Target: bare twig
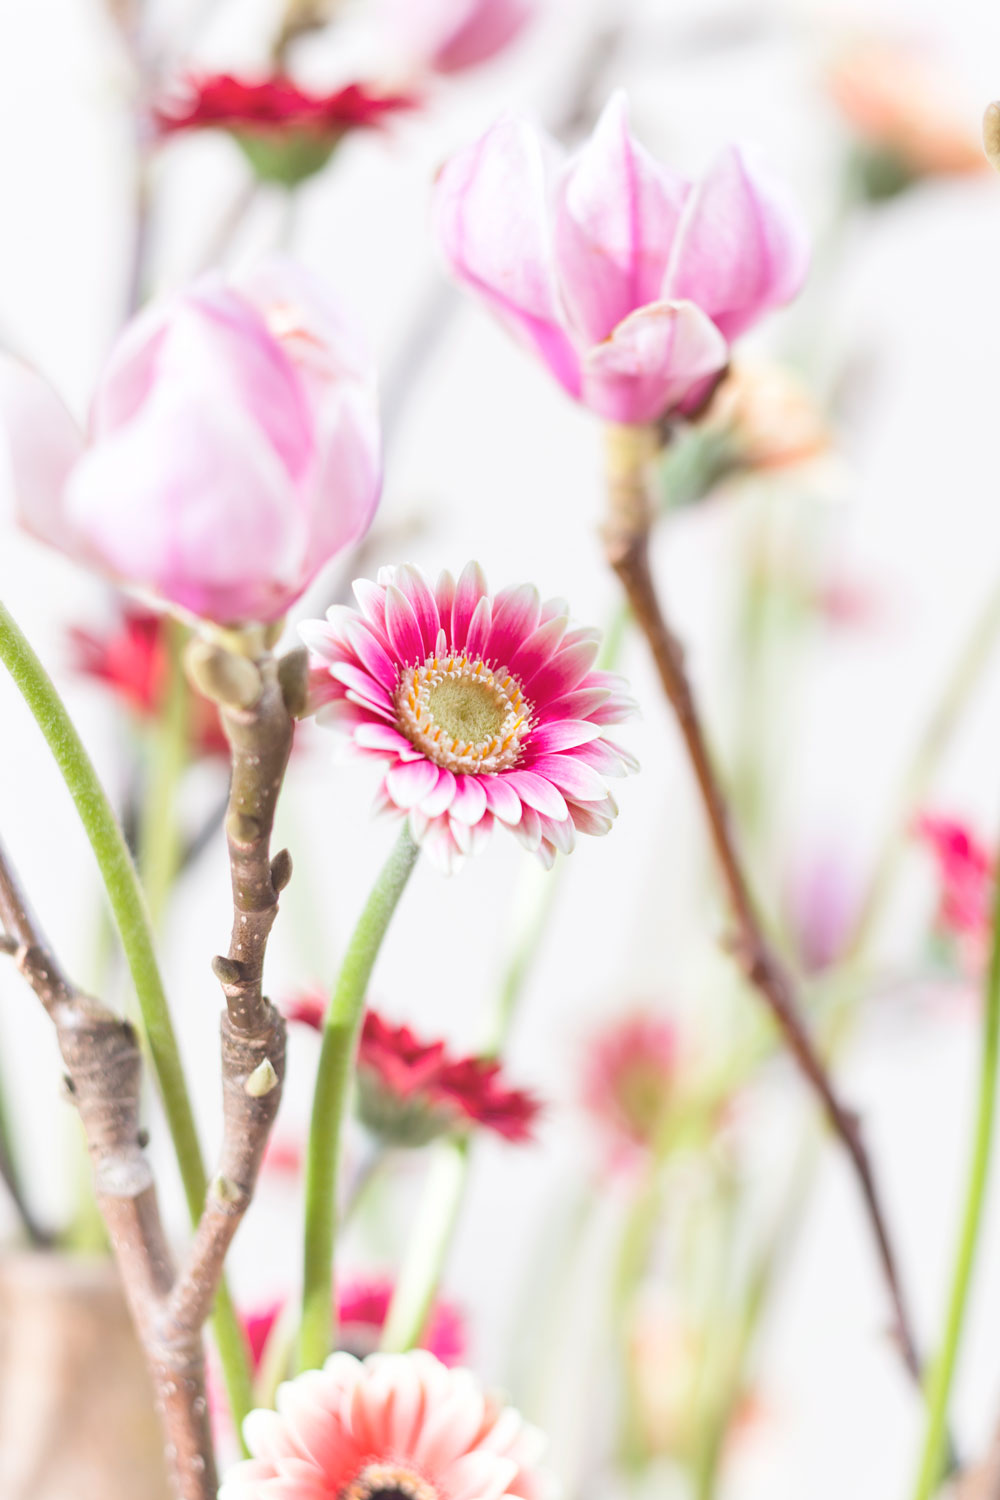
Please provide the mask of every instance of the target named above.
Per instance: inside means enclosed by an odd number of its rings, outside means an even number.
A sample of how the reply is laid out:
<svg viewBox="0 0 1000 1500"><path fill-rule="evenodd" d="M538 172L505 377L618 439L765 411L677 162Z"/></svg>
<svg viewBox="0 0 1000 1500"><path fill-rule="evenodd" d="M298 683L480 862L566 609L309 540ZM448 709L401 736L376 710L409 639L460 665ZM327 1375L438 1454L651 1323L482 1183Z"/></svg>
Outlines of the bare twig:
<svg viewBox="0 0 1000 1500"><path fill-rule="evenodd" d="M72 986L60 969L24 899L4 850L0 847L0 922L16 946L14 960L52 1019L67 1072L68 1090L80 1113L92 1159L98 1203L106 1223L133 1318L150 1367L177 1495L183 1500L211 1500L217 1487L208 1422L200 1325L166 1330L162 1316L174 1277L139 1119L141 1053L132 1026Z"/></svg>
<svg viewBox="0 0 1000 1500"><path fill-rule="evenodd" d="M919 1382L921 1365L894 1253L858 1117L842 1103L802 1015L794 981L763 930L732 830L728 805L711 760L684 661L683 650L664 617L650 569L648 551L652 512L648 483L648 468L656 449L656 434L643 428L611 427L608 434L608 517L603 536L607 560L620 579L635 618L650 647L665 694L675 714L697 785L735 922L733 950L744 973L769 1008L795 1060L821 1102L832 1127L853 1165L894 1309L897 1339L908 1370Z"/></svg>

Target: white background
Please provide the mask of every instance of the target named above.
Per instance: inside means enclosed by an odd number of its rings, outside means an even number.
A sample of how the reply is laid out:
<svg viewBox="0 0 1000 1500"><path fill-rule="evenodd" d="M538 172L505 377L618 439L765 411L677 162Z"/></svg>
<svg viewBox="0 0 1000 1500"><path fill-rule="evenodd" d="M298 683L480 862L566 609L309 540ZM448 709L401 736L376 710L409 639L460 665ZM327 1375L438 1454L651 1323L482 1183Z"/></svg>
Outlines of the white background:
<svg viewBox="0 0 1000 1500"><path fill-rule="evenodd" d="M870 363L853 396L842 478L832 498L805 500L791 487L786 503L820 505L839 569L875 584L884 606L874 627L835 635L810 656L809 674L778 737L787 859L831 842L862 873L891 812L902 767L958 647L1000 573L996 401L1000 180L988 177L920 190L851 233L821 300L777 321L775 340L792 340L815 318L823 330L821 367L849 349ZM584 840L574 856L511 1046L511 1074L553 1100L538 1150L483 1146L448 1285L472 1309L474 1358L488 1375L504 1374L503 1338L545 1214L593 1143L572 1103L582 1035L599 1013L651 995L698 1015L720 915L705 895L705 857L690 786L640 648L625 663L645 712L626 737L645 770L621 791L621 818L607 841ZM116 320L128 240L128 74L97 0L0 0L0 331L41 366L80 412ZM604 621L615 599L592 535L599 511L598 431L474 306L464 303L423 374L389 454L383 518L425 523L406 551L431 569L479 557L495 587L530 576L547 593L566 593L581 622ZM810 1213L761 1349L762 1420L728 1471L727 1496L875 1500L906 1492L920 1433L919 1409L884 1338L884 1298L848 1171L828 1148ZM819 83L825 47L852 18L817 4L635 4L632 35L613 77L631 92L634 127L653 150L694 171L731 136L759 139L822 231L839 140ZM599 5L553 0L531 37L503 62L442 89L424 116L382 140L351 141L333 169L303 192L294 248L355 304L389 370L414 307L440 276L426 226L433 168L508 105L552 113ZM942 1003L879 1010L843 1063L843 1088L863 1111L925 1344L939 1330L963 1178L976 1052L976 1005L952 994ZM511 899L527 856L500 837L451 884L420 868L380 962L375 988L387 1011L475 1046L507 947ZM334 760L331 741L314 738L282 817L298 866L271 949L271 993L333 974L336 953L394 833L367 817L372 768ZM98 898L90 854L44 746L11 686L0 680L0 825L58 949L82 976L91 962ZM732 590L741 531L734 497L673 523L657 557L725 754ZM217 1133L215 1026L219 1000L207 961L227 940L225 855L217 847L175 903L162 949L206 1142ZM0 1057L39 1208L55 1213L68 1191L70 1119L58 1096L58 1059L32 995L0 973ZM48 663L65 661L64 626L101 617L103 588L5 527L0 534L0 593ZM178 143L163 173L162 286L194 264L243 168L226 140ZM928 36L962 78L970 130L1000 86L1000 18L984 0L908 1L862 12ZM1000 1197L984 1235L957 1391L956 1426L964 1449L981 1448L1000 1410ZM994 666L941 777L938 802L970 816L990 838L1000 815L1000 666ZM246 1295L286 1288L297 1270L293 1220L281 1195L250 1218L236 1247L234 1277ZM582 1392L568 1363L553 1461L585 1493L606 1487L583 1444L603 1372ZM231 0L202 35L201 57L218 67L254 62L268 5ZM108 709L92 689L67 680L66 692L103 773L114 785L123 759ZM916 860L885 939L885 962L914 953L930 893ZM785 1161L785 1132L804 1128L799 1087L789 1071L772 1081L779 1102L756 1170ZM311 1045L293 1041L283 1134L307 1115ZM260 202L237 243L238 256L263 248L280 228L280 208ZM349 69L342 53L303 48L303 77L322 83ZM172 1167L159 1129L153 1145L168 1182ZM182 7L157 7L175 36ZM711 46L715 28L732 28L729 43Z"/></svg>

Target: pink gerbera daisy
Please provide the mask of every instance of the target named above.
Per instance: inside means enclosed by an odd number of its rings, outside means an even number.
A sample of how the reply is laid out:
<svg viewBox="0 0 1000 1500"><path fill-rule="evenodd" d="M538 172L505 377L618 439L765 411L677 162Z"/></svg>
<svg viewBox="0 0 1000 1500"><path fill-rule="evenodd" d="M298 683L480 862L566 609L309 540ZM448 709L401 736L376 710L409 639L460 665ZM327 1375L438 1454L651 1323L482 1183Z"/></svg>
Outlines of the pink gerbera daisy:
<svg viewBox="0 0 1000 1500"><path fill-rule="evenodd" d="M541 602L533 585L509 588L491 597L479 565L470 562L456 583L446 571L432 588L417 568L409 565L381 571L377 583L361 580L353 585L360 610L334 605L324 621L306 621L299 629L313 652L313 705L347 729L359 751L389 760L379 806L409 817L411 832L439 867L450 872L500 821L549 867L558 851L572 850L576 832L605 834L618 811L604 779L636 768L632 756L602 735L603 727L624 720L634 708L621 677L593 669L599 638L597 631L570 629L564 601Z"/></svg>
<svg viewBox="0 0 1000 1500"><path fill-rule="evenodd" d="M233 1467L220 1491L220 1500L404 1500L503 1500L507 1495L532 1500L541 1493L543 1477L538 1467L541 1438L512 1408L504 1408L485 1394L469 1370L448 1368L424 1350L405 1354L372 1356L362 1362L344 1353L333 1354L322 1371L310 1371L279 1387L276 1412L257 1410L248 1416L243 1429L252 1458Z"/></svg>
<svg viewBox="0 0 1000 1500"><path fill-rule="evenodd" d="M681 1046L676 1024L664 1016L639 1013L613 1021L591 1039L583 1073L583 1102L608 1135L616 1160L625 1160L654 1146L661 1128L676 1099Z"/></svg>

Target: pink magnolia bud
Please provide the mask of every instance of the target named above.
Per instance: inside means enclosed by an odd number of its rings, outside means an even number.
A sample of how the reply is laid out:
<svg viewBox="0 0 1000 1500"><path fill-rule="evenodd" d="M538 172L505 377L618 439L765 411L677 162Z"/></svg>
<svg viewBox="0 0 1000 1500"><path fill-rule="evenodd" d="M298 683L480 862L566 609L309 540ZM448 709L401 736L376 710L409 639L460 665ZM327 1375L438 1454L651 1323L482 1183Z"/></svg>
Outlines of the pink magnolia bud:
<svg viewBox="0 0 1000 1500"><path fill-rule="evenodd" d="M792 299L801 285L807 264L806 236L790 204L744 149L728 147L698 184L689 182L658 164L629 134L624 94L613 96L589 141L569 159L554 142L523 122L506 117L443 168L436 188L434 210L438 235L455 274L481 296L517 337L536 352L571 396L608 421L645 424L702 399L709 379L726 367L730 342L769 310Z"/></svg>
<svg viewBox="0 0 1000 1500"><path fill-rule="evenodd" d="M455 73L488 61L514 41L531 18L535 8L534 0L381 0L380 19L385 32L402 46L419 65L440 73Z"/></svg>
<svg viewBox="0 0 1000 1500"><path fill-rule="evenodd" d="M279 619L327 561L366 532L379 497L380 460L373 370L362 342L340 308L316 279L291 262L270 260L231 284L207 275L178 295L141 313L117 341L97 386L86 434L81 433L52 389L33 370L10 359L0 362L0 420L6 432L16 509L20 522L40 538L131 585L149 589L182 610L225 624Z"/></svg>

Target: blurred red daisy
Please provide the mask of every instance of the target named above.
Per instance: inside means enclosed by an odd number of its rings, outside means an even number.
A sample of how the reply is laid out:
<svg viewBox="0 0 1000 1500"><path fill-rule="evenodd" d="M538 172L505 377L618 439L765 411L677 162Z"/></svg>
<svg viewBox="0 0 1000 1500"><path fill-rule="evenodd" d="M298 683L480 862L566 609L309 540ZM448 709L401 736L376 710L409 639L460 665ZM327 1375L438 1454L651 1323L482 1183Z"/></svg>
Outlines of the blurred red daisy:
<svg viewBox="0 0 1000 1500"><path fill-rule="evenodd" d="M292 185L320 170L344 135L355 130L381 127L389 116L414 108L418 101L414 94L382 92L362 83L352 83L321 95L306 91L284 75L255 80L242 79L230 74L185 77L156 109L155 119L162 136L203 129L223 129L237 140L260 178Z"/></svg>
<svg viewBox="0 0 1000 1500"><path fill-rule="evenodd" d="M72 627L68 633L72 665L75 670L106 685L120 701L140 720L155 720L163 709L168 683L169 662L167 636L169 625L166 617L137 608L124 608L116 626L103 634L80 627ZM190 696L190 743L193 751L202 756L229 756L229 749L215 704L192 689Z"/></svg>

